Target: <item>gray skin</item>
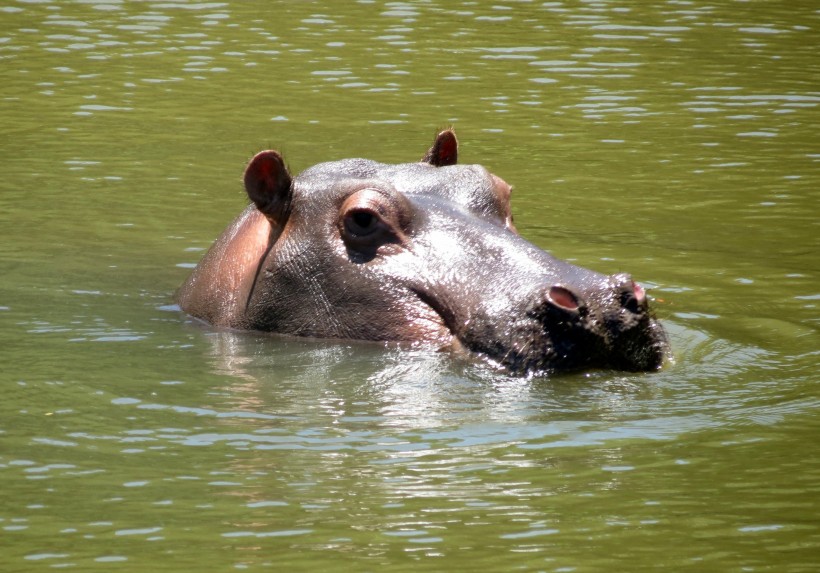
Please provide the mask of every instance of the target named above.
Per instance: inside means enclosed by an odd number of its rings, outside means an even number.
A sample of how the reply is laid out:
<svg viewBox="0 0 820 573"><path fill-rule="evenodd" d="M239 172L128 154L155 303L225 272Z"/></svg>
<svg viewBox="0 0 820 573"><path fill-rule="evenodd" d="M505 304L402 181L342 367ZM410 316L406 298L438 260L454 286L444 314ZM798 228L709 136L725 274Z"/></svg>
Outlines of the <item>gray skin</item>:
<svg viewBox="0 0 820 573"><path fill-rule="evenodd" d="M626 274L605 275L558 260L519 236L512 225L509 185L479 165L457 165L457 141L451 129L441 132L421 162L391 165L363 159L349 159L319 164L292 178L277 151L262 151L251 160L244 174L244 185L252 204L223 232L178 292L178 303L185 312L216 326L325 338L412 342L435 347L463 348L486 357L514 373L535 373L592 368L649 371L659 368L669 352L666 334L650 313L645 291Z"/></svg>

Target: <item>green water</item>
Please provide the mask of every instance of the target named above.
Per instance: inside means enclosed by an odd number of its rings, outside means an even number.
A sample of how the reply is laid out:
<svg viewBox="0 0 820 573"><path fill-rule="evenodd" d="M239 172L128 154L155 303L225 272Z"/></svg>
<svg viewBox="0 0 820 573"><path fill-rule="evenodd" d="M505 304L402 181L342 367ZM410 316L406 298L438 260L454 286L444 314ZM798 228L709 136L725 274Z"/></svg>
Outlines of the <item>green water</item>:
<svg viewBox="0 0 820 573"><path fill-rule="evenodd" d="M820 341L820 15L816 1L591 1L357 2L3 2L0 6L0 401L0 571L163 571L277 570L282 571L816 571L820 566L820 377L817 372ZM629 271L648 288L675 347L676 362L657 374L599 372L532 380L512 378L451 356L355 343L314 342L215 331L191 322L173 306L173 293L213 239L245 204L240 179L245 160L264 147L281 149L295 172L323 160L360 156L385 161L417 161L440 126L457 127L463 162L482 163L514 185L513 210L520 233L557 255L602 272Z"/></svg>

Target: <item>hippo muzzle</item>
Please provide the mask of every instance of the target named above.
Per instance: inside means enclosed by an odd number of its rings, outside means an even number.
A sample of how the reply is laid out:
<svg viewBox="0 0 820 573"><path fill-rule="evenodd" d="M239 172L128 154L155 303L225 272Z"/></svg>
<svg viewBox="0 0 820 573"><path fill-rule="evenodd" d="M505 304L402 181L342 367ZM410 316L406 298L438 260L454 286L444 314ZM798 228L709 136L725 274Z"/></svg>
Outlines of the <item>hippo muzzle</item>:
<svg viewBox="0 0 820 573"><path fill-rule="evenodd" d="M457 165L457 141L451 129L440 133L421 162L391 165L358 158L318 164L292 179L277 151L264 151L253 157L244 174L245 187L252 203L217 240L177 294L181 309L213 325L315 337L411 342L438 347L463 347L517 374L540 373L595 368L650 372L660 367L669 354L668 340L660 324L651 315L645 290L627 274L605 275L559 260L520 237L512 224L509 185L479 165Z"/></svg>
<svg viewBox="0 0 820 573"><path fill-rule="evenodd" d="M667 355L668 345L665 334L657 321L650 314L644 289L624 273L601 278L597 290L572 288L565 284L558 284L542 289L535 301L524 313L539 326L542 343L541 351L530 348L511 360L509 367L516 371L563 370L591 367L605 367L629 371L647 371L659 368Z"/></svg>

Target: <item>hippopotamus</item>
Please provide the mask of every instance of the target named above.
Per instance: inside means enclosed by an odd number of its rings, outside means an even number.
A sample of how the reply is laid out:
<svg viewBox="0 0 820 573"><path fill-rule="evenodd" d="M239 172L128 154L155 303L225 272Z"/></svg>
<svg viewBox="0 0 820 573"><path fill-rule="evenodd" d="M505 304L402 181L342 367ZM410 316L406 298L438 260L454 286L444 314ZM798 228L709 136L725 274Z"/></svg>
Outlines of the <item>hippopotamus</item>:
<svg viewBox="0 0 820 573"><path fill-rule="evenodd" d="M270 149L255 154L244 171L244 186L251 203L222 233L177 293L180 309L214 326L308 337L404 342L434 348L462 349L518 375L598 368L648 372L661 367L670 350L662 325L651 315L645 290L627 274L604 275L558 259L519 236L513 223L510 185L480 165L458 165L458 141L452 129L443 130L420 161L391 165L366 159L346 159L318 164L293 177L279 152Z"/></svg>

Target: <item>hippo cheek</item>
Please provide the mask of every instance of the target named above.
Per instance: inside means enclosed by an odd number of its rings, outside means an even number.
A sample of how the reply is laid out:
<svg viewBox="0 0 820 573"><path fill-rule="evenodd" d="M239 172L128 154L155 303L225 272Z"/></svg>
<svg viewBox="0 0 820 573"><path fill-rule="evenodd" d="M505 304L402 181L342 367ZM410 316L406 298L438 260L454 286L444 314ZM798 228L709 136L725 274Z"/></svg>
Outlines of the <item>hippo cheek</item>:
<svg viewBox="0 0 820 573"><path fill-rule="evenodd" d="M399 312L402 317L400 331L395 338L442 349L458 347L458 340L444 318L430 305L418 296L413 296L403 304Z"/></svg>
<svg viewBox="0 0 820 573"><path fill-rule="evenodd" d="M515 316L510 309L502 315L498 312L490 313L465 301L454 300L454 296L438 295L424 288L416 287L411 289L417 300L417 308L428 308L428 315L435 315L429 323L438 323L446 333L446 346L453 350L483 357L503 366L513 372L523 373L537 369L544 363L546 355L552 356L551 344L542 327L537 321Z"/></svg>

